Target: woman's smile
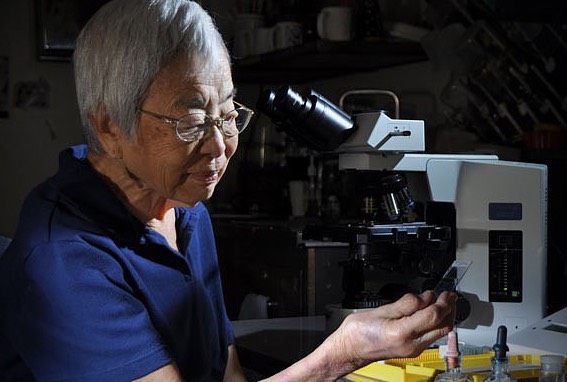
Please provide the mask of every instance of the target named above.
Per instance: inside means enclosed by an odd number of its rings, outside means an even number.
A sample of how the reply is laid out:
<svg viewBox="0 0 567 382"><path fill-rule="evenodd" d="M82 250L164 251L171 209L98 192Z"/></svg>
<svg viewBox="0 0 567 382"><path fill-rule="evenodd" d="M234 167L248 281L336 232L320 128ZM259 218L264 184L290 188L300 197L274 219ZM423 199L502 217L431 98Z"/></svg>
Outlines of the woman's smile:
<svg viewBox="0 0 567 382"><path fill-rule="evenodd" d="M214 171L208 170L210 171L205 171L199 172L189 173L189 179L194 182L199 184L208 185L216 183L219 179L219 175L218 171Z"/></svg>

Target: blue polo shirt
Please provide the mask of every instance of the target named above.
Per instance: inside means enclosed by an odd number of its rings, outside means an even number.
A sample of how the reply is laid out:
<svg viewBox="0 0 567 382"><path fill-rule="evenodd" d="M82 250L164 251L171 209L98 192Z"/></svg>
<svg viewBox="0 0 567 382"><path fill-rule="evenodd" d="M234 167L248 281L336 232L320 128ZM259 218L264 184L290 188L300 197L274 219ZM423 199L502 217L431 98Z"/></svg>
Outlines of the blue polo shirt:
<svg viewBox="0 0 567 382"><path fill-rule="evenodd" d="M82 144L61 152L58 174L36 188L25 201L15 239L0 260L0 381L126 381L141 377L171 362L175 362L186 381L209 381L222 380L228 356L228 347L235 340L225 310L211 222L206 209L201 203L194 208L176 208L178 244L179 252L168 245L164 237L135 219L86 160L87 147Z"/></svg>

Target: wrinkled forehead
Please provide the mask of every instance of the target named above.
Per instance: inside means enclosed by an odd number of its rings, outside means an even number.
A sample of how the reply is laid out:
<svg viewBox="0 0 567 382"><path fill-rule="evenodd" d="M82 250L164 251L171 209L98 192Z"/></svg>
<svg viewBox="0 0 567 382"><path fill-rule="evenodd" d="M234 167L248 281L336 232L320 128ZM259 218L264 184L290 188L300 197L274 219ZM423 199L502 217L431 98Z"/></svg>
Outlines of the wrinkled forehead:
<svg viewBox="0 0 567 382"><path fill-rule="evenodd" d="M229 56L225 54L220 54L213 57L192 56L186 59L181 60L185 62L186 66L185 76L194 78L197 77L205 81L211 81L215 82L222 81L228 81L232 82L232 74Z"/></svg>
<svg viewBox="0 0 567 382"><path fill-rule="evenodd" d="M234 86L232 80L231 68L228 56L225 56L220 59L212 60L198 55L196 56L179 56L172 60L162 68L155 78L150 88L150 95L158 93L162 95L175 93L180 98L190 97L195 98L204 97L203 103L216 99L218 101L226 100L234 95Z"/></svg>

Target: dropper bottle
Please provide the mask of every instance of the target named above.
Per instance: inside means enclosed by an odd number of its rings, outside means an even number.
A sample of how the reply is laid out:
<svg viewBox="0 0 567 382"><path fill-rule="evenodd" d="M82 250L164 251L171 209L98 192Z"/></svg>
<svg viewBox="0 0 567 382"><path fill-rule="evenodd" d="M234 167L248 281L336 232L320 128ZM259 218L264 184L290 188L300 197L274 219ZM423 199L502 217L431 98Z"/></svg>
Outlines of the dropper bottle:
<svg viewBox="0 0 567 382"><path fill-rule="evenodd" d="M516 382L516 379L508 372L509 360L507 354L509 350L507 343L507 327L502 325L498 327L497 336L497 341L493 347L495 354L491 359L492 367L490 374L485 378L484 382Z"/></svg>
<svg viewBox="0 0 567 382"><path fill-rule="evenodd" d="M437 375L434 381L437 382L472 382L473 380L470 376L464 373L461 369L461 362L462 358L458 348L458 339L456 331L454 330L449 332L447 342L447 350L445 354L445 372Z"/></svg>

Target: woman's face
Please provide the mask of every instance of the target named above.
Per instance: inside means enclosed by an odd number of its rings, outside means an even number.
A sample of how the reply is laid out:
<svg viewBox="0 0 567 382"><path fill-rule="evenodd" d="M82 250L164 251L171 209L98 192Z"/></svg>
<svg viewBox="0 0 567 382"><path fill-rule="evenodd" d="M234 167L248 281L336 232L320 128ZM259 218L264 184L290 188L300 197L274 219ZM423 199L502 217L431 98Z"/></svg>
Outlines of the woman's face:
<svg viewBox="0 0 567 382"><path fill-rule="evenodd" d="M136 141L123 140L122 147L123 160L129 172L148 188L169 199L192 205L211 197L216 186L226 170L229 160L236 150L238 143L238 136L227 138L215 127L211 127L202 139L187 143L177 137L175 126L164 122L144 113L140 113ZM145 110L172 118L178 119L192 112L204 112L214 118L222 117L235 108L233 101L234 90L228 58L217 64L216 70L211 71L210 66L194 60L189 61L180 59L173 62L167 66L157 75L141 108Z"/></svg>

